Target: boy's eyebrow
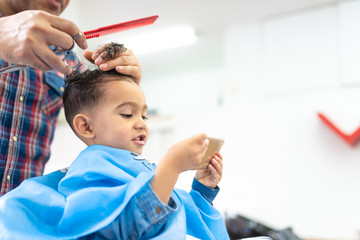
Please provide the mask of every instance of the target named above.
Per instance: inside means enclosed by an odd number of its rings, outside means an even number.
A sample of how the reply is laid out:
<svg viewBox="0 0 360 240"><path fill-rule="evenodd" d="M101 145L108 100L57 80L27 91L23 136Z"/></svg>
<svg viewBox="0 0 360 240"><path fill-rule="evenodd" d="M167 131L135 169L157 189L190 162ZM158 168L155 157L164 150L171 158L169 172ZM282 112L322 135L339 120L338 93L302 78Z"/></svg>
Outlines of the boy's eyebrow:
<svg viewBox="0 0 360 240"><path fill-rule="evenodd" d="M116 109L121 108L121 107L129 105L133 107L138 107L139 105L137 103L133 102L126 102L122 103L116 107ZM143 110L147 110L148 108L147 104L146 106L145 104L143 107Z"/></svg>

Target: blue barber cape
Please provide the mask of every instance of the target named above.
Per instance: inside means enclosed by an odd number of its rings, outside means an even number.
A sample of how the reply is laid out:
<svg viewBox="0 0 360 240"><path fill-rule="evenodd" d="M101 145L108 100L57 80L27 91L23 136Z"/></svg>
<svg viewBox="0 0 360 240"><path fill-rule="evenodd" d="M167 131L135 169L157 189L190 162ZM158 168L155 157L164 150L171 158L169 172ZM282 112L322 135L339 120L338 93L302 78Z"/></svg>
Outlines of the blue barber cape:
<svg viewBox="0 0 360 240"><path fill-rule="evenodd" d="M93 233L111 224L121 213L132 197L144 186L149 183L154 173L155 165L148 162L132 152L98 145L93 145L82 151L72 164L66 174L60 171L43 176L25 180L19 187L11 191L0 198L0 239L76 239ZM171 196L179 208L164 226L160 233L150 239L184 239L187 234L200 239L229 239L222 215L197 191L192 190L190 193L176 188Z"/></svg>

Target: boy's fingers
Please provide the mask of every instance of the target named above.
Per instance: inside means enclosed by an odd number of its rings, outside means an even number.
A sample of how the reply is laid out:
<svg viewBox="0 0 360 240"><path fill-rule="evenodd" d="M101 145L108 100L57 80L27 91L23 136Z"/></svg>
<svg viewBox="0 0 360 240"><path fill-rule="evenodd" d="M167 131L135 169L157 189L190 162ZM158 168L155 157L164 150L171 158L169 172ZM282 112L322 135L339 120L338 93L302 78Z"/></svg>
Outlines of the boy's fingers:
<svg viewBox="0 0 360 240"><path fill-rule="evenodd" d="M206 147L207 148L209 144L209 139L206 138L203 143Z"/></svg>
<svg viewBox="0 0 360 240"><path fill-rule="evenodd" d="M219 164L222 165L222 159L217 156L214 157Z"/></svg>
<svg viewBox="0 0 360 240"><path fill-rule="evenodd" d="M207 142L208 145L209 139L208 141L207 136L205 133L201 133L199 134L198 134L194 136L200 144L203 143Z"/></svg>
<svg viewBox="0 0 360 240"><path fill-rule="evenodd" d="M208 170L209 170L211 175L215 175L217 172L215 168L212 164L209 164L208 166Z"/></svg>
<svg viewBox="0 0 360 240"><path fill-rule="evenodd" d="M222 165L221 167L220 163L213 159L212 163L211 161L211 165L216 171L217 173L221 178L222 174Z"/></svg>
<svg viewBox="0 0 360 240"><path fill-rule="evenodd" d="M217 183L218 182L221 180L222 176L222 172L219 172L211 163L208 168L212 177L216 179Z"/></svg>
<svg viewBox="0 0 360 240"><path fill-rule="evenodd" d="M216 152L216 155L221 159L222 159L222 155L218 152Z"/></svg>

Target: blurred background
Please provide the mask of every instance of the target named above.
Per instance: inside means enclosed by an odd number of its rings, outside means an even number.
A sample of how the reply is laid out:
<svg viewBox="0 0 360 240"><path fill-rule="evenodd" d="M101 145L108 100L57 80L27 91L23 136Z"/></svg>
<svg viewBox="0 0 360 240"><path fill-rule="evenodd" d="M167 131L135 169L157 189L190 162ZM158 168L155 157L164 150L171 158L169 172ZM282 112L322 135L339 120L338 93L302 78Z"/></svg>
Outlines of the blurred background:
<svg viewBox="0 0 360 240"><path fill-rule="evenodd" d="M158 21L151 25L95 39L88 39L89 49L95 49L105 43L112 41L123 43L134 51L142 65L143 75L141 85L146 95L150 111L149 119L150 137L143 155L157 163L173 143L199 132L206 132L210 136L223 138L225 142L221 152L224 159L223 179L219 184L221 191L213 205L226 216L243 215L277 229L291 227L299 237L309 239L360 239L360 147L357 143L358 135L354 134L360 125L360 0L196 0L136 0L132 1L112 0L73 0L62 16L73 21L84 31L104 26L154 15L159 15ZM46 173L68 166L85 146L75 136L61 116L52 146L52 156L46 168ZM318 117L318 113L324 114L345 135L354 136L351 140L345 141ZM182 175L178 184L178 188L189 189L195 172L187 172Z"/></svg>

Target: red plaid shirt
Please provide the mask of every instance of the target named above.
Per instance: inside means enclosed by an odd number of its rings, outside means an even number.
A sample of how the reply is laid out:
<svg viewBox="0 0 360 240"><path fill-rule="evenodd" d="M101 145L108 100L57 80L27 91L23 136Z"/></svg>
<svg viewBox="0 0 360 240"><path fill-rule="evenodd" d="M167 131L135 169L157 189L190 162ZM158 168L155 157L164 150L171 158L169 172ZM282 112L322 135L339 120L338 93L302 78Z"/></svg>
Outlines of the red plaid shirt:
<svg viewBox="0 0 360 240"><path fill-rule="evenodd" d="M62 105L62 95L64 80L53 72L48 72L44 73L40 71L32 69L28 69L6 74L0 75L0 175L1 185L0 196L19 185L26 178L42 175L45 164L50 156L50 144L53 138L57 117ZM0 66L4 67L8 65L0 60Z"/></svg>
<svg viewBox="0 0 360 240"><path fill-rule="evenodd" d="M44 167L50 156L50 145L53 138L57 117L62 106L62 93L64 84L64 80L54 72L43 72L33 69L28 69L0 75L0 182L0 196L18 186L24 179L41 175L43 174ZM10 64L0 59L0 68L6 67Z"/></svg>

